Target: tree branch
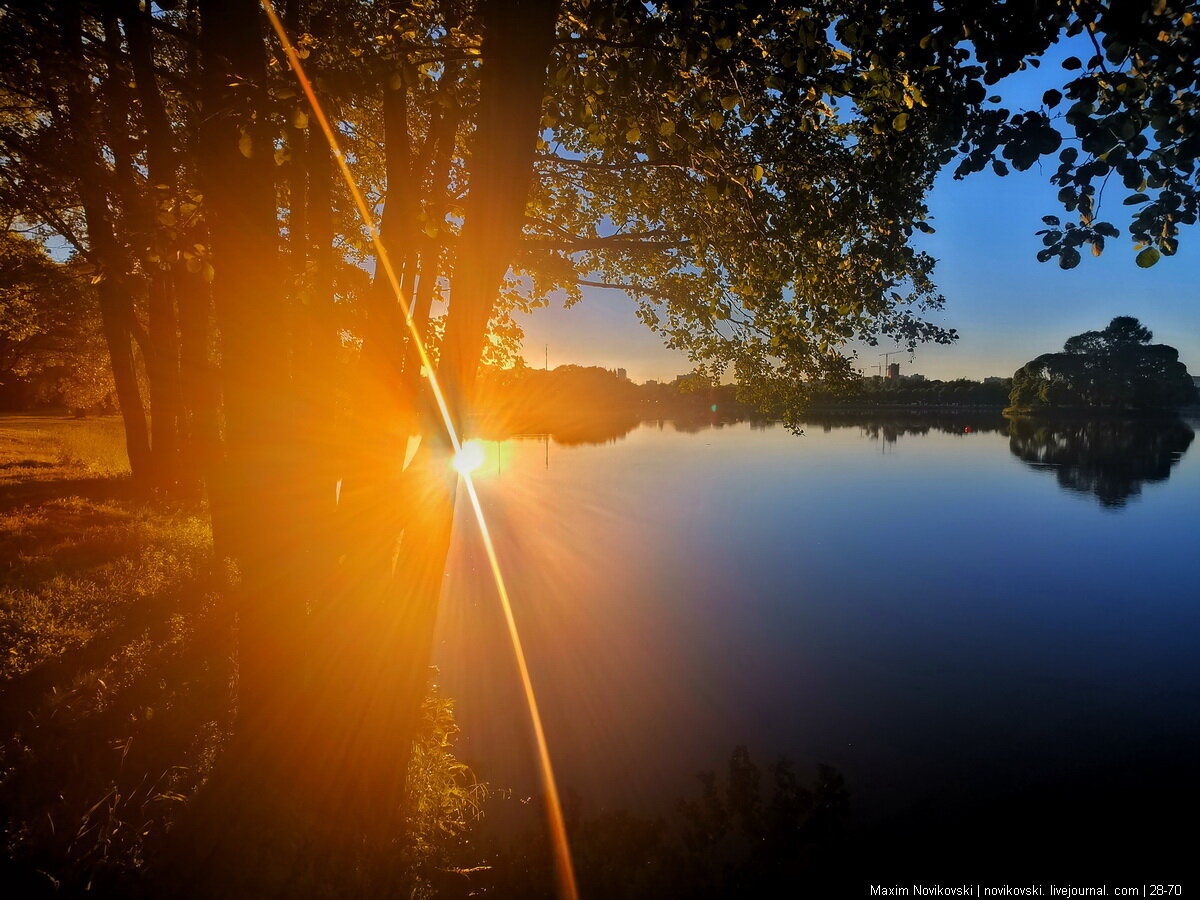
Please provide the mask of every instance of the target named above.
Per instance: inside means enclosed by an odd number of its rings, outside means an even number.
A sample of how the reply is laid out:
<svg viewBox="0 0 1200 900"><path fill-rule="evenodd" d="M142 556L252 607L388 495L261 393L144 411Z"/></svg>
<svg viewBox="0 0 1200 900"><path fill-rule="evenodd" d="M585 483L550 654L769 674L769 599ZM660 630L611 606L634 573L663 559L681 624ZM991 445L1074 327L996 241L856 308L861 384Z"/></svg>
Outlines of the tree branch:
<svg viewBox="0 0 1200 900"><path fill-rule="evenodd" d="M544 237L527 237L522 240L522 245L527 249L564 251L568 253L611 250L622 251L646 251L678 248L688 246L690 241L678 239L666 240L642 240L635 234L619 234L608 237L559 239Z"/></svg>

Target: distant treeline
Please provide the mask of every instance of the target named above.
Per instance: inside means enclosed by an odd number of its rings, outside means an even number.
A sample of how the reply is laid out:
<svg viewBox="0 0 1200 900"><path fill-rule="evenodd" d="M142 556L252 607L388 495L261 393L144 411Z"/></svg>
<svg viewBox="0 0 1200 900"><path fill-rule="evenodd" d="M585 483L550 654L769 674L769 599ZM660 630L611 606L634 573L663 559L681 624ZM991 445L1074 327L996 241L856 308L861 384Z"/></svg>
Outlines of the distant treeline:
<svg viewBox="0 0 1200 900"><path fill-rule="evenodd" d="M486 411L480 427L486 432L500 432L512 434L570 430L573 424L586 431L599 418L627 417L635 421L645 418L718 414L723 416L746 417L756 413L754 407L736 399L737 385L713 385L702 379L684 376L671 383L635 383L613 371L599 367L564 365L551 370L522 367L488 370L481 377L481 398L477 408Z"/></svg>
<svg viewBox="0 0 1200 900"><path fill-rule="evenodd" d="M736 384L714 384L699 376L681 376L672 382L636 384L616 372L599 367L564 365L551 370L523 367L489 370L482 378L483 394L479 408L487 411L479 428L489 435L532 433L591 433L597 421L624 417L633 422L646 418L755 418L764 415L756 405L739 399ZM1003 409L1008 403L1011 379L1002 379L986 383L961 379L947 382L910 378L888 379L871 377L837 388L821 386L810 392L812 410L848 410L903 407L968 408Z"/></svg>
<svg viewBox="0 0 1200 900"><path fill-rule="evenodd" d="M846 409L900 407L962 407L1003 409L1007 405L1012 383L1010 378L978 381L963 378L950 381L930 380L919 377L882 378L878 376L870 376L845 386L831 387L819 387L810 392L811 407L815 409Z"/></svg>

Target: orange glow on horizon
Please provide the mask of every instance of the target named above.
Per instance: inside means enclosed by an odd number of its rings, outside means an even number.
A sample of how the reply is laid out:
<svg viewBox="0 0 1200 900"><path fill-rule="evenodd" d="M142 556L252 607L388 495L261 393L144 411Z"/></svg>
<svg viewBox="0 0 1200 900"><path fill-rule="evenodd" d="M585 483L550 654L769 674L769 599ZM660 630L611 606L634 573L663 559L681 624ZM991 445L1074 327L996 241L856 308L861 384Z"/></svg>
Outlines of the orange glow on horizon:
<svg viewBox="0 0 1200 900"><path fill-rule="evenodd" d="M368 233L378 261L403 312L406 325L431 391L454 454L454 466L459 473L468 494L503 610L519 672L533 730L553 847L559 894L567 900L578 900L578 891L559 794L543 726L525 656L498 558L471 473L483 463L485 456L483 445L478 441L461 441L439 381L437 373L373 218L369 206L346 161L336 135L303 68L301 61L271 0L259 0L321 129Z"/></svg>

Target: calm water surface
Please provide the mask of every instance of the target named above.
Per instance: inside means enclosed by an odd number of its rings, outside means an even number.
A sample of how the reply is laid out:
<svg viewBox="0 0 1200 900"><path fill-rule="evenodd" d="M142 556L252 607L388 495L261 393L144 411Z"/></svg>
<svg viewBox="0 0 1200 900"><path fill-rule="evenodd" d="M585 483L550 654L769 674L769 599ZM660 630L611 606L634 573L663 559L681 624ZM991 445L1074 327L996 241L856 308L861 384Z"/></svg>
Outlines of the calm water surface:
<svg viewBox="0 0 1200 900"><path fill-rule="evenodd" d="M800 437L779 426L645 423L606 443L567 445L535 436L497 443L478 481L505 566L561 783L581 796L586 811L623 808L650 812L696 790L696 772L721 768L737 744L763 764L785 755L801 768L827 762L845 775L854 822L867 829L954 821L1019 797L1033 817L1102 793L1113 816L1140 815L1138 792L1160 792L1144 813L1159 816L1162 797L1193 796L1192 769L1200 743L1200 449L1187 450L1195 422L1169 425L1077 423L1010 434L1007 421L983 415L940 422L837 419L808 423ZM441 687L457 701L464 756L486 780L527 795L537 792L527 725L507 637L472 523L462 518L450 564L437 652Z"/></svg>

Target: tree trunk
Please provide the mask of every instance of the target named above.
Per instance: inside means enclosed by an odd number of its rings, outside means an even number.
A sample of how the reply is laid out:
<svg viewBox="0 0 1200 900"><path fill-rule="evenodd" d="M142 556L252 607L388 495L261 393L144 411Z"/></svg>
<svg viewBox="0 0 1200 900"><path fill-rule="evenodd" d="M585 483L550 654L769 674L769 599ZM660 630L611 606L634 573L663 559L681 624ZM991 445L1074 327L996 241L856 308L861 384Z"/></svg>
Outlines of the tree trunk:
<svg viewBox="0 0 1200 900"><path fill-rule="evenodd" d="M481 83L477 127L470 159L471 182L464 225L451 286L451 299L439 368L459 421L465 423L490 321L503 279L517 249L530 187L550 53L559 4L557 0L484 0L481 11L483 27Z"/></svg>
<svg viewBox="0 0 1200 900"><path fill-rule="evenodd" d="M355 667L365 681L376 686L358 717L368 725L356 737L360 748L350 769L359 775L349 786L374 824L393 825L406 789L407 766L429 682L433 636L453 521L457 478L451 469L443 423L429 416L424 424L420 448L413 463L385 499L402 511L401 529L393 543L381 543L393 560L379 594L368 592L366 604L357 602L338 620L348 623L344 645L358 647L361 655ZM490 2L485 6L482 93L486 106L481 112L463 252L457 260L456 279L460 292L452 296L450 316L481 326L476 341L468 346L465 333L443 347L442 373L448 373L450 390L460 397L479 363L486 326L504 273L511 261L523 222L557 4L543 0L537 3Z"/></svg>
<svg viewBox="0 0 1200 900"><path fill-rule="evenodd" d="M297 353L301 355L296 366L296 389L299 400L296 441L301 451L299 497L303 507L301 518L307 555L300 563L307 571L302 588L306 589L305 606L310 612L330 597L336 589L339 543L335 537L340 450L345 424L338 415L336 386L338 337L334 305L334 270L335 264L332 154L321 132L314 127L295 135L295 144L301 153L292 162L291 191L294 205L299 197L303 210L293 208L289 226L293 265L300 291L293 305ZM312 31L320 40L329 26L323 17L314 17ZM299 9L291 9L292 33L302 26ZM310 61L310 75L318 77L319 59Z"/></svg>
<svg viewBox="0 0 1200 900"><path fill-rule="evenodd" d="M238 738L261 765L287 740L285 715L292 698L298 641L305 612L294 591L289 565L302 548L294 545L290 504L295 471L291 419L293 408L285 330L286 312L276 211L272 133L270 123L246 113L265 107L266 60L259 6L254 0L201 0L200 9L205 117L201 125L201 176L215 270L213 288L220 337L226 445L226 508L219 513L239 566L241 582L238 594Z"/></svg>
<svg viewBox="0 0 1200 900"><path fill-rule="evenodd" d="M76 174L76 186L83 209L90 250L99 269L98 291L103 329L125 432L126 446L134 481L143 485L149 479L151 462L149 438L132 345L132 336L137 327L127 280L129 275L125 252L116 239L105 184L110 180L100 154L100 145L93 127L94 114L90 87L85 73L82 48L82 19L79 0L60 0L57 11L66 80L66 112Z"/></svg>
<svg viewBox="0 0 1200 900"><path fill-rule="evenodd" d="M129 60L145 133L146 162L149 185L148 195L136 198L149 234L144 266L149 274L147 290L147 328L150 344L146 360L150 391L151 439L157 485L170 491L181 477L179 453L183 420L180 379L180 353L175 286L189 275L182 260L171 260L172 241L156 218L158 200L169 200L178 188L173 134L154 71L152 38L146 17L150 15L149 9L143 12L133 0L123 0L119 11L129 50ZM193 484L201 475L195 470L186 475Z"/></svg>

